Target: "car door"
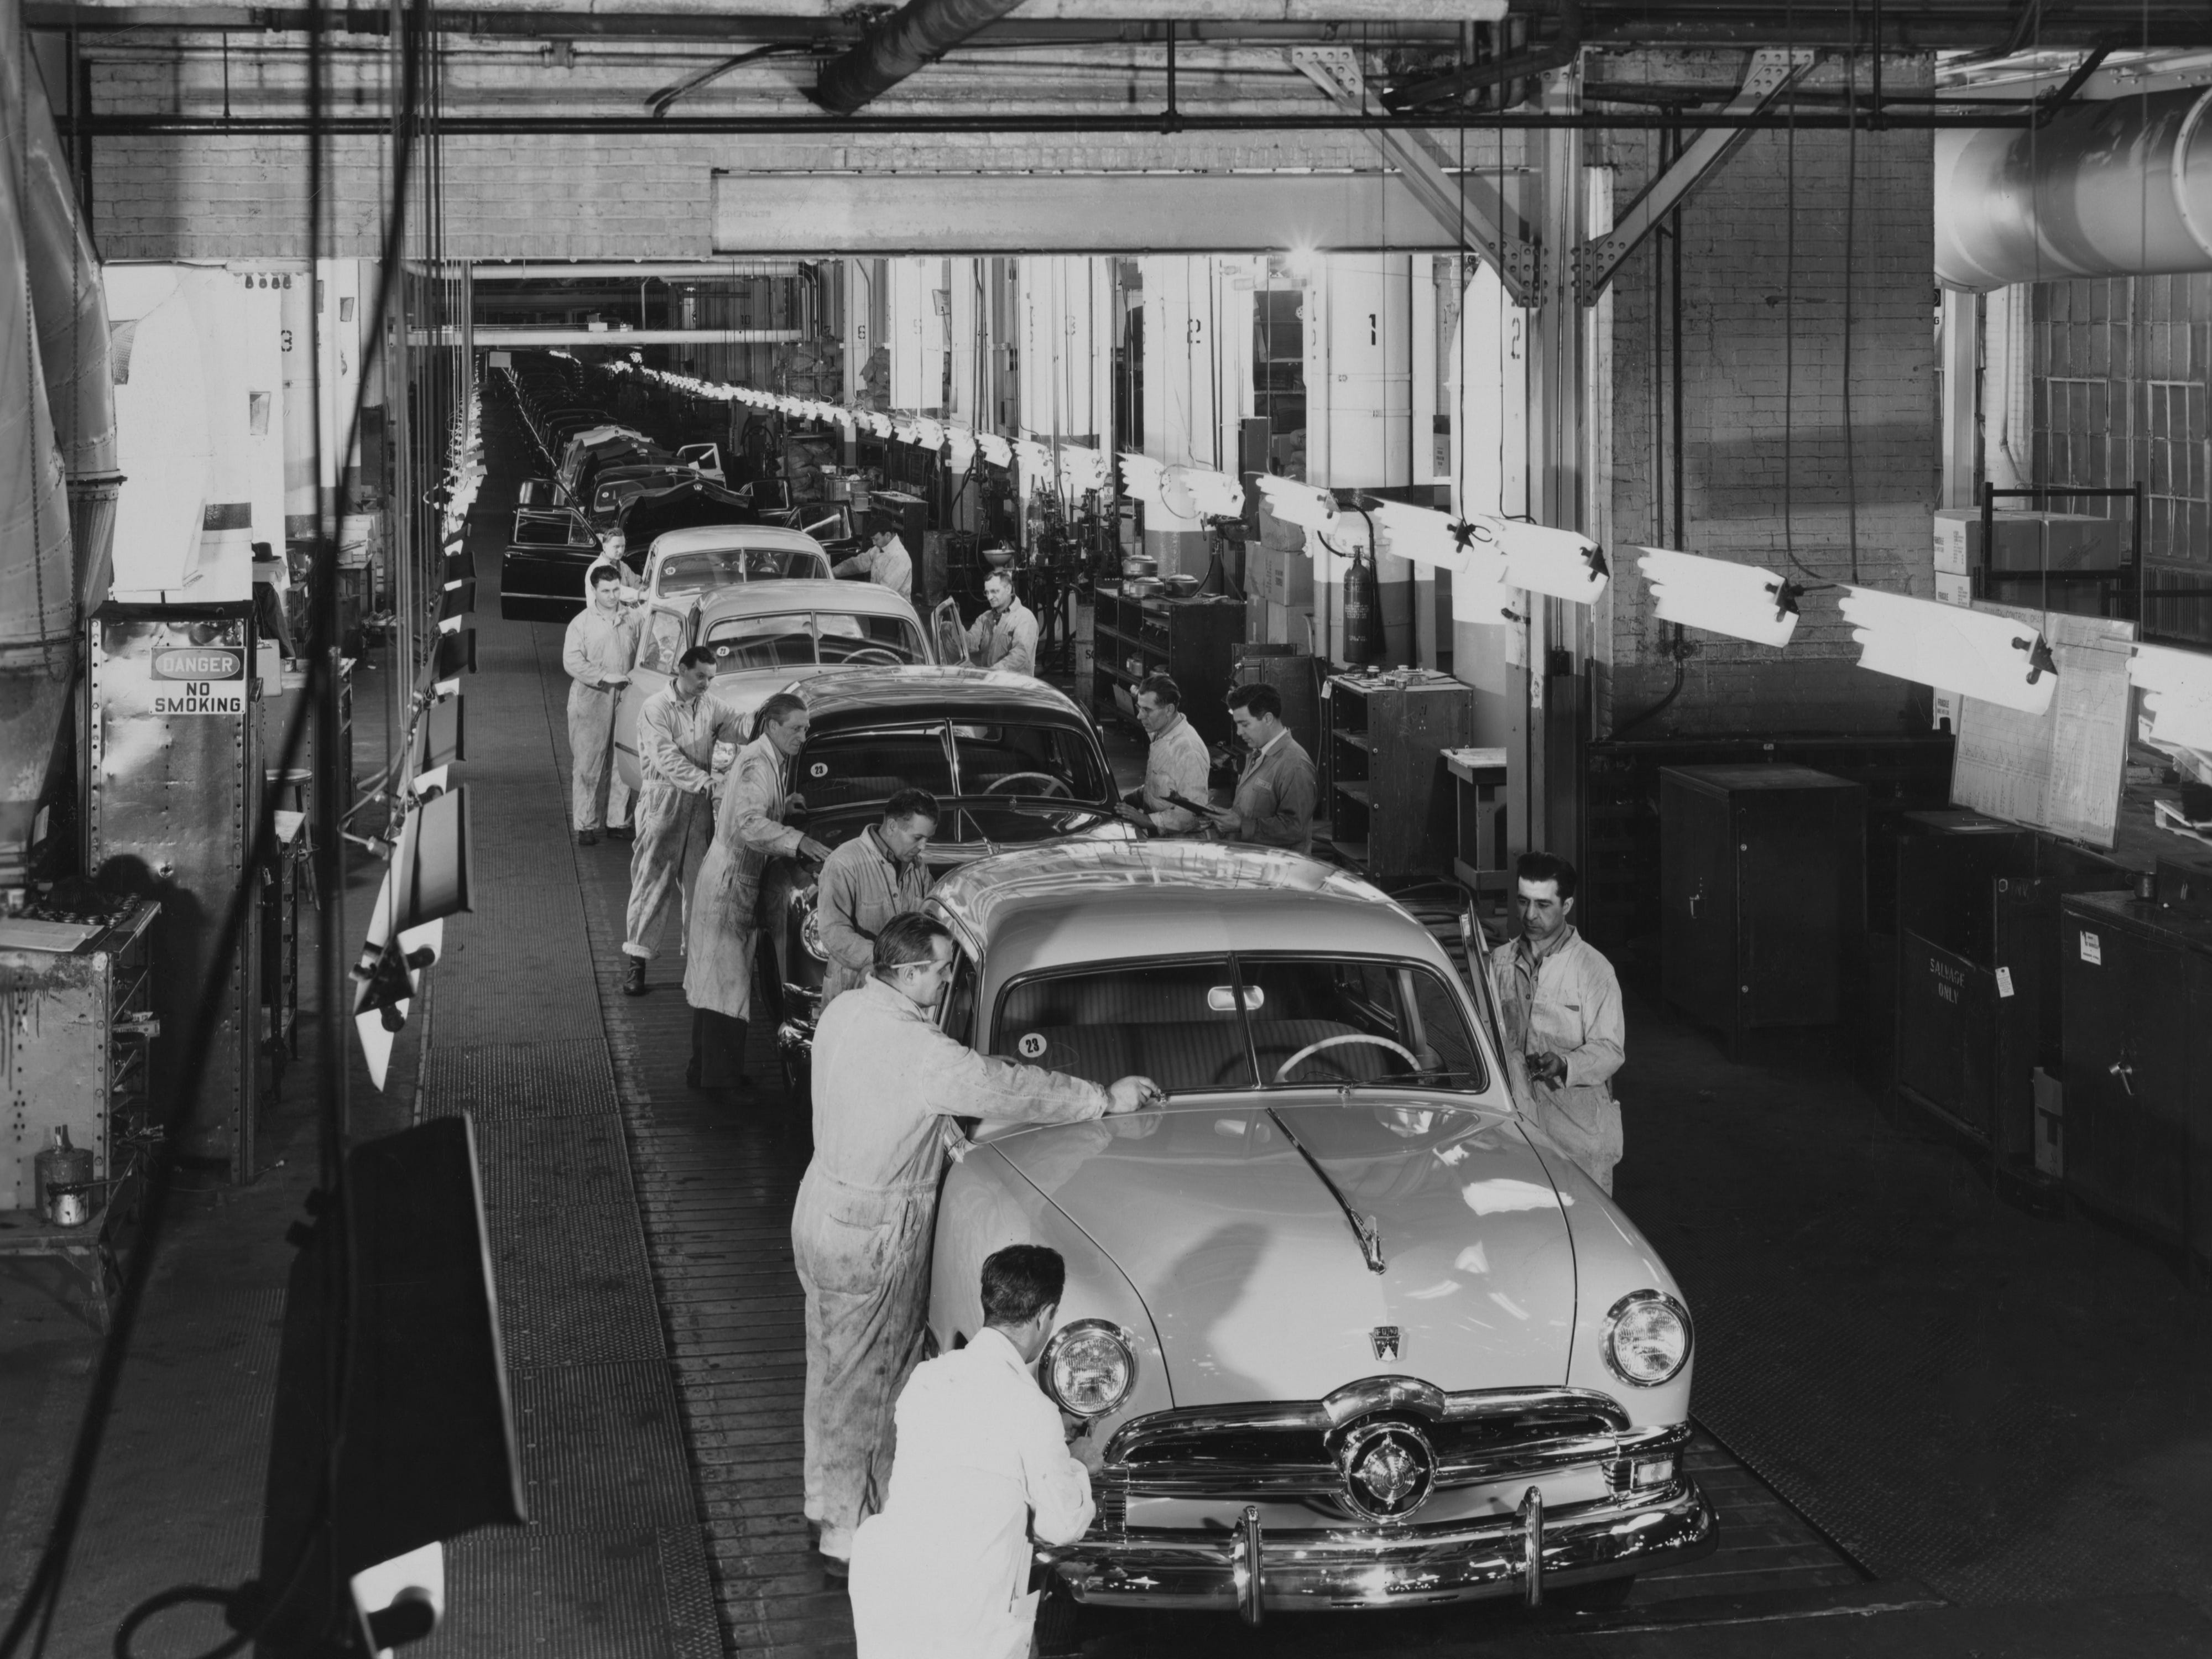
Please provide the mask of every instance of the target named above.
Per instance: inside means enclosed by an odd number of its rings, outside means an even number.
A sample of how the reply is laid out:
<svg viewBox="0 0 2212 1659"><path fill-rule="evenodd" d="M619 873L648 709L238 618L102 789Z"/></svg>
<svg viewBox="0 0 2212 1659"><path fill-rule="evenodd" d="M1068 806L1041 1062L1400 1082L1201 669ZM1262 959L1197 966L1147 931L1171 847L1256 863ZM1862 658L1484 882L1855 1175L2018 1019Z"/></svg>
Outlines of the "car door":
<svg viewBox="0 0 2212 1659"><path fill-rule="evenodd" d="M934 652L935 661L941 665L964 665L969 662L965 629L962 623L956 600L948 597L933 610L929 631L929 641Z"/></svg>
<svg viewBox="0 0 2212 1659"><path fill-rule="evenodd" d="M677 453L678 460L714 483L725 483L726 479L719 445L712 443L681 447Z"/></svg>
<svg viewBox="0 0 2212 1659"><path fill-rule="evenodd" d="M638 716L644 700L666 685L688 644L691 612L688 607L657 603L647 607L641 624L629 684L623 689L617 709L614 738L617 774L632 790L641 787L641 771L637 743Z"/></svg>
<svg viewBox="0 0 2212 1659"><path fill-rule="evenodd" d="M586 523L572 508L523 508L517 510L501 562L501 616L511 620L566 621L581 610L585 602L584 574L598 554L598 544Z"/></svg>

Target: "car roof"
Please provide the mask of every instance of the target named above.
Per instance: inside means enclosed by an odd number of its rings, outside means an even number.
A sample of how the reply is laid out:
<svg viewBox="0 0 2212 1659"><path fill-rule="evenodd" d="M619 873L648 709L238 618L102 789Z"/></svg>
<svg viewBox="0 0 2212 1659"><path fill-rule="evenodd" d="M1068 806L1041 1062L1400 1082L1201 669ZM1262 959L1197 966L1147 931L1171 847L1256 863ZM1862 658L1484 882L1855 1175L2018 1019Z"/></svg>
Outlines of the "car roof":
<svg viewBox="0 0 2212 1659"><path fill-rule="evenodd" d="M1378 890L1357 876L1290 851L1182 841L1146 842L1066 841L995 855L954 870L933 889L933 901L971 949L981 948L994 987L1020 974L1093 963L1231 951L1387 957L1425 962L1451 977L1451 964L1426 928Z"/></svg>
<svg viewBox="0 0 2212 1659"><path fill-rule="evenodd" d="M898 668L873 667L843 669L830 682L810 684L807 696L814 729L927 719L1030 719L1044 714L1088 729L1079 708L1063 692L1027 676L959 666L915 665ZM875 587L874 584L847 583L848 587ZM770 585L752 584L754 592Z"/></svg>
<svg viewBox="0 0 2212 1659"><path fill-rule="evenodd" d="M746 549L811 551L827 557L826 551L811 535L786 526L756 524L719 524L684 527L665 532L654 538L648 552L649 560L671 554Z"/></svg>
<svg viewBox="0 0 2212 1659"><path fill-rule="evenodd" d="M699 610L702 627L731 616L772 615L782 612L830 609L850 613L899 616L921 624L912 605L891 591L874 583L817 578L756 580L713 590L700 600Z"/></svg>

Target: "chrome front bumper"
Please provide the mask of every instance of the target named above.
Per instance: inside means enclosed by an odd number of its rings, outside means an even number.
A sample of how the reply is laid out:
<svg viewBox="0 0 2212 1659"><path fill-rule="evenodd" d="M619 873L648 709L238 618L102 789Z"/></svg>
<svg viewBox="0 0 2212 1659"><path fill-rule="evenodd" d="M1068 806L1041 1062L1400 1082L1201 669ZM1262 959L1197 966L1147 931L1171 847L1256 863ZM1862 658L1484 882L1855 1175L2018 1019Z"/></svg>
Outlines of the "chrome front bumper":
<svg viewBox="0 0 2212 1659"><path fill-rule="evenodd" d="M1078 1601L1107 1606L1281 1612L1413 1606L1530 1595L1532 1575L1542 1590L1632 1575L1701 1556L1714 1547L1717 1516L1695 1481L1684 1476L1664 1488L1535 1512L1533 1526L1528 1512L1442 1526L1269 1531L1259 1541L1260 1586L1255 1597L1244 1563L1249 1544L1244 1533L1130 1532L1047 1553L1061 1583Z"/></svg>

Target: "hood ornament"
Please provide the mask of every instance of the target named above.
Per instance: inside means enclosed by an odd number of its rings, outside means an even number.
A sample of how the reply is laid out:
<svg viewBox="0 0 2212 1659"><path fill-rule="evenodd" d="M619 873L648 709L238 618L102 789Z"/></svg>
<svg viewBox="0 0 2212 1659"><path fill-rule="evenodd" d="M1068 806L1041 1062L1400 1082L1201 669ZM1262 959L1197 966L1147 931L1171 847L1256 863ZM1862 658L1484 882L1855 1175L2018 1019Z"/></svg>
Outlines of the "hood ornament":
<svg viewBox="0 0 2212 1659"><path fill-rule="evenodd" d="M1401 1334L1399 1327L1385 1325L1373 1328L1370 1333L1370 1340L1375 1358L1378 1362L1395 1363L1400 1359Z"/></svg>

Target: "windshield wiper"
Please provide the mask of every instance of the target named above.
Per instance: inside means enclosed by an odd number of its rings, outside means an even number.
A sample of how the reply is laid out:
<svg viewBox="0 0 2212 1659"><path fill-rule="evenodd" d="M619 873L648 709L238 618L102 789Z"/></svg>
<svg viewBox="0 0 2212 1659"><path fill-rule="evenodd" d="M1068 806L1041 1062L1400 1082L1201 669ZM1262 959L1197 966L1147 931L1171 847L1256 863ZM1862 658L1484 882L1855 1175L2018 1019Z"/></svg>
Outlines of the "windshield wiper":
<svg viewBox="0 0 2212 1659"><path fill-rule="evenodd" d="M1308 1164L1337 1203L1358 1240L1370 1271L1379 1275L1387 1270L1376 1218L1355 1212L1343 1193L1322 1164L1304 1146L1273 1106L1267 1108L1268 1116Z"/></svg>

